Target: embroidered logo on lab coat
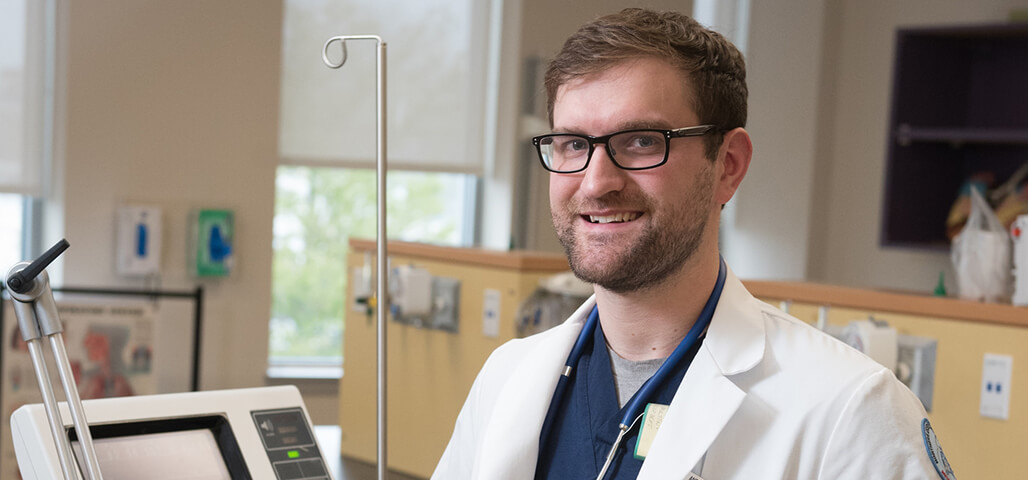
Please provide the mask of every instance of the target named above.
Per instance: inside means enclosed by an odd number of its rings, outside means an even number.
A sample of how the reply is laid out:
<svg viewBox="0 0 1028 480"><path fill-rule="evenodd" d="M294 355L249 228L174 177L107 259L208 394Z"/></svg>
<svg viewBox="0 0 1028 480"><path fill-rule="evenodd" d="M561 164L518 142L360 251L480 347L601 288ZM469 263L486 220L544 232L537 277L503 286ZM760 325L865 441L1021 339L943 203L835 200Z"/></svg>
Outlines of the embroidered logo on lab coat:
<svg viewBox="0 0 1028 480"><path fill-rule="evenodd" d="M927 452L928 456L936 470L942 480L955 480L956 478L952 468L948 462L943 452L936 435L927 418L922 420L922 434Z"/></svg>

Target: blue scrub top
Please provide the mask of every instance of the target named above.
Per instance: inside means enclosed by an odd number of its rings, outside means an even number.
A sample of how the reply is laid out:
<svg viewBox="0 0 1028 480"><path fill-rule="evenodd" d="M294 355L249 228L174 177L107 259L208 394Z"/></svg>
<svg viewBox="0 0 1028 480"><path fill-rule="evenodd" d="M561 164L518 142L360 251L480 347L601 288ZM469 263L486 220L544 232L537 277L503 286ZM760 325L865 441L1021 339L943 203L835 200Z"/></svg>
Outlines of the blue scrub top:
<svg viewBox="0 0 1028 480"><path fill-rule="evenodd" d="M563 395L558 387L552 400L541 437L535 478L559 480L595 479L606 460L606 456L617 438L620 420L626 411L618 407L616 389L602 327L597 323L590 345L585 349ZM634 453L640 427L638 423L625 436L607 473L606 479L633 479L637 477L643 461L635 458ZM669 405L693 359L701 346L705 335L699 338L649 402Z"/></svg>

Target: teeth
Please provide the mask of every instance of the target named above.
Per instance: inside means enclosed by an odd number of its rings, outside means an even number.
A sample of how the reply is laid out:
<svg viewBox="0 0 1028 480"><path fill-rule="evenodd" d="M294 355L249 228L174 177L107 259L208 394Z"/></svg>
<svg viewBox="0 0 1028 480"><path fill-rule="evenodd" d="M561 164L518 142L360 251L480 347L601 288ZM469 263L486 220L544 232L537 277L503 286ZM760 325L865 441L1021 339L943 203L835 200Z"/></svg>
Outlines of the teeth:
<svg viewBox="0 0 1028 480"><path fill-rule="evenodd" d="M589 215L590 222L603 224L610 223L615 223L628 222L634 220L641 215L638 213L632 212L630 213L620 213L612 215L602 216Z"/></svg>

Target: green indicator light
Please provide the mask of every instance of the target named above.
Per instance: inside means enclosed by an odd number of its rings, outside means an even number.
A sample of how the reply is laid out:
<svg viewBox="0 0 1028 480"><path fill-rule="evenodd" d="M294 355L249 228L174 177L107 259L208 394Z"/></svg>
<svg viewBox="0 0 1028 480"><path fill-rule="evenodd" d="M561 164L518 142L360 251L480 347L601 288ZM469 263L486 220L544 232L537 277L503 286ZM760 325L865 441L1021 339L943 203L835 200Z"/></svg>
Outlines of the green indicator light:
<svg viewBox="0 0 1028 480"><path fill-rule="evenodd" d="M287 452L288 458L292 459L299 458L300 454L299 451L293 450Z"/></svg>

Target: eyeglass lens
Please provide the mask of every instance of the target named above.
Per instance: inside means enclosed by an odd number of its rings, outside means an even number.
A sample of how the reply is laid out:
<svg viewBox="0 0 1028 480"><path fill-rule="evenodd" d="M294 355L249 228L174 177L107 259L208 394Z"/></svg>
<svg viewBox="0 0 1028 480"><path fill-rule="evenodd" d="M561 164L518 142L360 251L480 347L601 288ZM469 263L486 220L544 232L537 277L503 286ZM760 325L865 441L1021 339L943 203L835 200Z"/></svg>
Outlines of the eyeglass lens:
<svg viewBox="0 0 1028 480"><path fill-rule="evenodd" d="M608 139L606 145L607 152L619 166L626 168L643 168L655 166L664 161L667 145L665 133L661 131L629 131L615 134ZM543 160L549 169L559 172L571 172L583 169L588 162L591 151L590 139L583 136L568 134L556 134L541 138L538 147Z"/></svg>

